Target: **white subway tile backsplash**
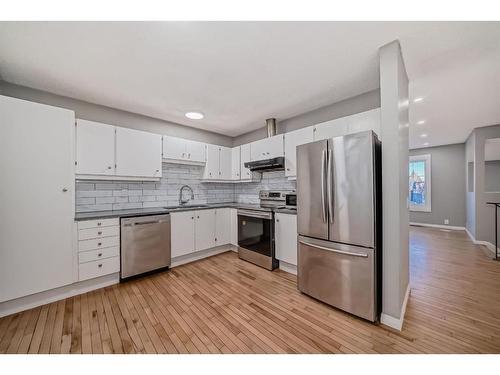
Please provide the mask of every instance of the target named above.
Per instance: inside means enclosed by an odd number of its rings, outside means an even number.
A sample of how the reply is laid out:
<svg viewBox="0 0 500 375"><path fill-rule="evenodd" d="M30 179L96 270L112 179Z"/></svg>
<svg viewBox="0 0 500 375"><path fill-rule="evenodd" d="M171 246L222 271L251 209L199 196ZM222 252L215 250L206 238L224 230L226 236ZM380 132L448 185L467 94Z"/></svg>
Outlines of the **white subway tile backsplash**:
<svg viewBox="0 0 500 375"><path fill-rule="evenodd" d="M144 182L88 181L76 181L76 211L81 212L155 207L172 206L178 205L180 188L185 184L189 185L193 190L195 198L193 204L233 202L250 203L259 203L258 193L261 189L294 190L297 183L286 179L283 171L264 173L261 182L237 183L200 183L203 175L203 167L163 163L163 176L159 182Z"/></svg>

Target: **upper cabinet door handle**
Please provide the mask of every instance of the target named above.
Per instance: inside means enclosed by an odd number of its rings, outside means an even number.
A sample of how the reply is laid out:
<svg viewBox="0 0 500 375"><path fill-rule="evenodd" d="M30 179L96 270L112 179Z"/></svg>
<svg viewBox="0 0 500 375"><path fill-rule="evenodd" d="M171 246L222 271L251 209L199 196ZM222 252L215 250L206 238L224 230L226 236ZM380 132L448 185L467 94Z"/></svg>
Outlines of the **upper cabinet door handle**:
<svg viewBox="0 0 500 375"><path fill-rule="evenodd" d="M62 192L67 192L68 190L68 188L64 188L63 187Z"/></svg>

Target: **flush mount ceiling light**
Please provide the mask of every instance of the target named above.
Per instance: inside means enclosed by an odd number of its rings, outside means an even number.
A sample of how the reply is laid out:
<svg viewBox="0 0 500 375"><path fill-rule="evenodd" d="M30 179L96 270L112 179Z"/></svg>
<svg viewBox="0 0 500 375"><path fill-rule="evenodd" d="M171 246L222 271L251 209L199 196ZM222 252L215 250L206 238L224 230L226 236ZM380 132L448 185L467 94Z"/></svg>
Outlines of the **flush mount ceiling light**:
<svg viewBox="0 0 500 375"><path fill-rule="evenodd" d="M429 135L426 133L422 133L420 136L420 137L425 138Z"/></svg>
<svg viewBox="0 0 500 375"><path fill-rule="evenodd" d="M416 103L423 101L423 97L418 97L414 99L413 102Z"/></svg>
<svg viewBox="0 0 500 375"><path fill-rule="evenodd" d="M186 115L185 116L190 119L197 120L203 119L204 117L203 113L199 112L188 112L184 114Z"/></svg>
<svg viewBox="0 0 500 375"><path fill-rule="evenodd" d="M419 125L421 125L425 123L425 120L421 120L416 123Z"/></svg>

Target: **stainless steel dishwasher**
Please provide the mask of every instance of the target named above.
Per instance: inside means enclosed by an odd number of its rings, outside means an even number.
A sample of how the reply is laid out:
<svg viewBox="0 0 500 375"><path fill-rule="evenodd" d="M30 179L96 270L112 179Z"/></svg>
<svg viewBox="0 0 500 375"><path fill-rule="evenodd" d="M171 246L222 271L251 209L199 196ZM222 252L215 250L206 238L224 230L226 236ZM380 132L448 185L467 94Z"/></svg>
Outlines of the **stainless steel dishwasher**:
<svg viewBox="0 0 500 375"><path fill-rule="evenodd" d="M134 276L169 267L171 263L171 237L170 214L163 214L161 215L156 215L125 218L121 218L121 272L120 276L122 280Z"/></svg>

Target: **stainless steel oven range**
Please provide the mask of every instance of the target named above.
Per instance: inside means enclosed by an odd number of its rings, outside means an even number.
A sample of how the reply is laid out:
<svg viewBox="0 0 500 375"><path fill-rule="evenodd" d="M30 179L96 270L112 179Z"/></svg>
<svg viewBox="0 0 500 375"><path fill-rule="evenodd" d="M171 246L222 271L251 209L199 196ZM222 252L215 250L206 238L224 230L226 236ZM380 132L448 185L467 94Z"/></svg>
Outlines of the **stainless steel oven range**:
<svg viewBox="0 0 500 375"><path fill-rule="evenodd" d="M292 193L292 191L286 191L262 190L259 194L260 204L250 205L241 205L238 209L238 250L239 258L250 262L269 270L275 269L279 266L279 262L275 257L275 248L274 235L275 231L274 224L274 210L277 208L284 208L286 204L286 194Z"/></svg>

